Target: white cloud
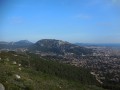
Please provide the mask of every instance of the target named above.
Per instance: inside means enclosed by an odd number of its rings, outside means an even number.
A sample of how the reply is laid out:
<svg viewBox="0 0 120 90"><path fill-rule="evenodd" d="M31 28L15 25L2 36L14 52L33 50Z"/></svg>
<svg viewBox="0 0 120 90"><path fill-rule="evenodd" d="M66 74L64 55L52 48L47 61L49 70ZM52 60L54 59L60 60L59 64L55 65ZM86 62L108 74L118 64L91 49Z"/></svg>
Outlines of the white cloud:
<svg viewBox="0 0 120 90"><path fill-rule="evenodd" d="M90 19L92 17L90 15L84 14L79 14L75 16L75 18L86 19Z"/></svg>
<svg viewBox="0 0 120 90"><path fill-rule="evenodd" d="M120 0L110 0L109 3L112 3L110 4L117 6L115 5L120 6Z"/></svg>
<svg viewBox="0 0 120 90"><path fill-rule="evenodd" d="M120 3L120 0L112 0L113 3Z"/></svg>
<svg viewBox="0 0 120 90"><path fill-rule="evenodd" d="M11 18L11 23L14 24L20 24L24 22L22 21L24 21L22 17L16 16L18 17L15 16Z"/></svg>
<svg viewBox="0 0 120 90"><path fill-rule="evenodd" d="M96 26L103 26L107 27L108 26L109 27L113 25L111 22L100 22L96 24L98 25Z"/></svg>
<svg viewBox="0 0 120 90"><path fill-rule="evenodd" d="M87 3L89 7L90 6L101 5L105 5L107 7L116 6L120 6L120 0L91 0Z"/></svg>

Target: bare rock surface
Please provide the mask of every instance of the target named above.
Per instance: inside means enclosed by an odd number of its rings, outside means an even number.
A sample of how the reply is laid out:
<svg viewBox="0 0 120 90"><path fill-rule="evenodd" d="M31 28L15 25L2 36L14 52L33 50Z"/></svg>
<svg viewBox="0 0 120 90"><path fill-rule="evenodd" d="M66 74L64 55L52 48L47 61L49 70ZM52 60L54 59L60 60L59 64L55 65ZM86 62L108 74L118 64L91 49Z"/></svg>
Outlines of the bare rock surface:
<svg viewBox="0 0 120 90"><path fill-rule="evenodd" d="M5 88L3 84L1 82L0 84L0 90L5 90Z"/></svg>

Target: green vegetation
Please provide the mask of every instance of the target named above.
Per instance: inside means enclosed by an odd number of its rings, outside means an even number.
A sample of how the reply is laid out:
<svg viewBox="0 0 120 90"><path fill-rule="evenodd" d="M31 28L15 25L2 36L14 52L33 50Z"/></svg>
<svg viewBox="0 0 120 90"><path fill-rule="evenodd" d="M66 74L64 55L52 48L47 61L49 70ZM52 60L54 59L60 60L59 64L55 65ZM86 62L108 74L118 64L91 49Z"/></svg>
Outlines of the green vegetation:
<svg viewBox="0 0 120 90"><path fill-rule="evenodd" d="M103 89L96 86L96 81L95 79L87 70L64 64L59 63L54 61L46 60L45 60L42 58L33 54L17 54L14 52L2 52L0 55L1 60L0 61L0 83L1 83L5 86L6 90L103 90ZM17 74L19 77L19 78L16 76Z"/></svg>
<svg viewBox="0 0 120 90"><path fill-rule="evenodd" d="M32 60L29 61L31 61L30 64L31 62L31 67L34 67L36 71L41 71L50 75L59 76L57 77L63 78L69 80L73 80L79 82L83 84L95 84L97 83L94 77L90 74L88 70L81 68L80 68L73 66L65 64L59 63L55 61L47 60L43 60L43 59L38 57L37 55L32 54L30 55Z"/></svg>

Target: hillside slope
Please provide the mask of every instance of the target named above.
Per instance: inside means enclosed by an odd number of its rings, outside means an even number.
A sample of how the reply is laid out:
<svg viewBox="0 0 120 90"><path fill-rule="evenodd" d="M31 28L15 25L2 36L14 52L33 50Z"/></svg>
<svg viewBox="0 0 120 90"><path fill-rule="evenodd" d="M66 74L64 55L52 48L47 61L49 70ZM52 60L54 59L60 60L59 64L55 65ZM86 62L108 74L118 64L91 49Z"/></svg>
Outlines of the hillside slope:
<svg viewBox="0 0 120 90"><path fill-rule="evenodd" d="M50 62L47 60L43 60L43 58L40 58L32 54L18 54L14 52L4 52L0 53L0 83L1 83L5 86L6 90L103 90L103 89L96 86L96 81L94 77L89 74L87 70L81 69L73 66L57 63L59 62L50 61ZM82 79L83 77L83 81Z"/></svg>

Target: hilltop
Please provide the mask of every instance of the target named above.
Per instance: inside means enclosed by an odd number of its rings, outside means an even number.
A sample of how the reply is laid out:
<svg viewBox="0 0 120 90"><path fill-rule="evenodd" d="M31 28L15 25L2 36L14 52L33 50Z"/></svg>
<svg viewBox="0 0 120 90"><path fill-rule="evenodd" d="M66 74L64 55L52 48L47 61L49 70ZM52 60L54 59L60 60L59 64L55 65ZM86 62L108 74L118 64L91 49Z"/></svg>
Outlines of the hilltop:
<svg viewBox="0 0 120 90"><path fill-rule="evenodd" d="M29 50L33 52L39 52L50 53L58 55L72 54L81 56L82 54L87 55L91 55L93 51L91 50L93 49L87 49L87 48L76 45L73 44L65 41L52 39L43 39L36 42L36 43L29 47Z"/></svg>

